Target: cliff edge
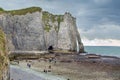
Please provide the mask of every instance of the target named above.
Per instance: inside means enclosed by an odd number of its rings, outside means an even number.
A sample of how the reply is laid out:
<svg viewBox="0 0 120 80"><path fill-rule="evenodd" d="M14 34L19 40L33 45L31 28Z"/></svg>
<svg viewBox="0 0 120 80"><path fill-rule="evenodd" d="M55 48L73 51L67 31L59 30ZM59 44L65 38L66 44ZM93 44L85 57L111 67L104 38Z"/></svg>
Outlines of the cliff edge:
<svg viewBox="0 0 120 80"><path fill-rule="evenodd" d="M76 23L76 19L69 13L65 13L64 15L54 15L46 11L42 11L42 9L38 7L30 7L32 8L28 8L19 10L8 11L2 10L0 12L0 26L2 26L1 28L3 29L7 37L8 42L8 46L9 50L14 51L14 50L31 51L36 51L47 50L51 45L56 51L57 49L62 50L68 50L73 51L84 52L84 47L81 41L80 35L77 29Z"/></svg>

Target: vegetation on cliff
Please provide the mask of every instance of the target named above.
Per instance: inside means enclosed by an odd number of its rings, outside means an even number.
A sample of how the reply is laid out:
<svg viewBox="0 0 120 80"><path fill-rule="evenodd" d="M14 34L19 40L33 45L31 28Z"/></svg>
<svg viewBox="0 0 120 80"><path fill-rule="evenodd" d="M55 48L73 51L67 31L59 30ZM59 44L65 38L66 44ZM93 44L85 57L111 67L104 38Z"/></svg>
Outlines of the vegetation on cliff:
<svg viewBox="0 0 120 80"><path fill-rule="evenodd" d="M50 24L50 22L55 23L56 21L58 25L56 26L54 25L54 29L58 32L59 31L60 23L63 22L63 15L54 15L46 11L44 11L43 14L42 19L44 23L45 27L44 28L45 31L49 32L51 28L52 26L53 28L53 25Z"/></svg>
<svg viewBox="0 0 120 80"><path fill-rule="evenodd" d="M43 11L42 19L44 23L45 26L44 29L47 33L48 32L50 31L51 27L53 27L53 25L52 25L48 22L56 23L54 22L57 22L57 25L55 25L54 24L54 29L58 32L59 31L60 23L63 22L63 15L54 15L46 11ZM31 8L26 8L17 10L13 10L7 11L2 8L0 8L0 14L7 13L7 14L16 15L24 15L28 13L32 13L37 11L41 12L42 10L42 8L38 7L29 7Z"/></svg>
<svg viewBox="0 0 120 80"><path fill-rule="evenodd" d="M27 13L32 13L37 11L41 12L42 9L39 7L31 7L29 8L22 9L16 10L6 11L1 8L0 9L0 14L5 13L10 13L12 15L25 15Z"/></svg>
<svg viewBox="0 0 120 80"><path fill-rule="evenodd" d="M0 19L0 25L2 26L1 28L5 30L5 31L9 37L7 37L9 41L8 42L9 45L8 46L10 50L45 50L51 45L57 49L69 50L73 51L77 51L76 49L77 45L76 43L78 43L79 48L78 52L80 49L83 50L83 46L81 42L80 36L77 30L76 24L76 20L72 16L70 13L66 13L63 15L55 15L46 11L42 11L42 9L38 7L31 7L29 8L28 8L17 10L8 11L1 9L0 13L2 13ZM11 36L7 33L12 33ZM20 34L18 33L21 32ZM13 34L16 33L15 35ZM12 26L12 30L11 28ZM35 12L36 11L38 12ZM39 12L40 11L42 12ZM15 37L12 37L13 36Z"/></svg>
<svg viewBox="0 0 120 80"><path fill-rule="evenodd" d="M2 8L0 8L0 11L4 11L4 9Z"/></svg>
<svg viewBox="0 0 120 80"><path fill-rule="evenodd" d="M0 80L4 80L2 79L3 75L3 71L8 68L5 67L8 67L8 60L6 50L5 40L5 36L1 29L0 30Z"/></svg>

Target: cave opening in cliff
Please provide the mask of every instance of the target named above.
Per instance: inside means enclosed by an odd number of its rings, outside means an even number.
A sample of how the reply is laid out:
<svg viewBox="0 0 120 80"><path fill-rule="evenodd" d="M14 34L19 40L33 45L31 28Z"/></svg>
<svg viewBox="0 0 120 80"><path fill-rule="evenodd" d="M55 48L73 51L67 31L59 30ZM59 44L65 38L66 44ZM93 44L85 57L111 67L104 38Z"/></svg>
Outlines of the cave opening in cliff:
<svg viewBox="0 0 120 80"><path fill-rule="evenodd" d="M52 45L48 47L48 50L53 50L53 46Z"/></svg>

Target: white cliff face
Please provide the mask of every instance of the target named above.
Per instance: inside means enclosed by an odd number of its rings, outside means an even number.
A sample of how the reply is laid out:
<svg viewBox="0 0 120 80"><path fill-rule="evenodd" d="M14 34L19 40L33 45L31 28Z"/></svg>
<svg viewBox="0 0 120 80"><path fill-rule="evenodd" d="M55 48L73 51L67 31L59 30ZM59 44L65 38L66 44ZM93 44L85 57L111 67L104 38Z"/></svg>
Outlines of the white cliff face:
<svg viewBox="0 0 120 80"><path fill-rule="evenodd" d="M9 43L13 43L12 44L12 47L13 49L12 48L11 50L11 46L9 47L11 51L12 50L14 49L14 50L42 50L46 49L45 45L44 34L44 30L42 26L42 14L40 12L36 12L32 14L28 13L25 15L15 15L13 16L9 15L5 15L3 20L0 21L3 21L2 26L4 26L3 29L7 35L8 36L10 37L8 39ZM8 44L10 45L11 45L11 44Z"/></svg>
<svg viewBox="0 0 120 80"><path fill-rule="evenodd" d="M72 16L70 13L65 13L64 17L64 21L61 23L60 28L58 35L58 48L65 49L73 51L77 51L77 48L80 49L78 51L80 52L84 52L84 47L81 41L81 39L79 33L77 29L76 23L76 19L73 17ZM78 42L78 47L77 45Z"/></svg>
<svg viewBox="0 0 120 80"><path fill-rule="evenodd" d="M64 22L61 23L60 28L58 35L58 39L59 37L58 42L58 47L62 49L72 50L76 50L75 49L77 46L75 42L77 41L75 41L76 39L76 34L75 36L73 27L77 27L74 25L74 20L72 16L68 13L67 12L64 16ZM63 46L64 45L66 46Z"/></svg>
<svg viewBox="0 0 120 80"><path fill-rule="evenodd" d="M76 24L75 18L72 17L71 14L67 13L64 14L66 15L54 15L47 12L41 11L34 11L36 12L29 13L29 12L23 15L12 15L8 13L0 15L0 26L4 26L2 27L7 36L9 48L11 50L20 50L29 51L38 50L36 51L42 50L46 50L49 46L53 46L55 50L56 49L61 49L66 50L77 51L77 47L80 47L79 48L80 52L83 52L84 50L84 48L81 41L80 36L77 29ZM79 46L77 46L77 44L78 42ZM79 41L77 42L75 41Z"/></svg>

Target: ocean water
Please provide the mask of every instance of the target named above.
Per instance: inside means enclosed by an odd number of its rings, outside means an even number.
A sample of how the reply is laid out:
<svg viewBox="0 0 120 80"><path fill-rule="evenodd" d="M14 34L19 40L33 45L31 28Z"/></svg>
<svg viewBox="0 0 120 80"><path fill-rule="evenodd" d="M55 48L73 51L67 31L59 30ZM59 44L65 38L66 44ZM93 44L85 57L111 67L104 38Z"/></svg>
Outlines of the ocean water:
<svg viewBox="0 0 120 80"><path fill-rule="evenodd" d="M107 56L113 56L120 57L120 46L85 46L85 51L89 53L93 53L102 55Z"/></svg>

